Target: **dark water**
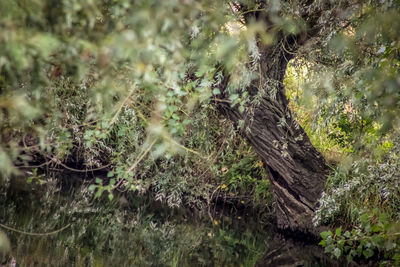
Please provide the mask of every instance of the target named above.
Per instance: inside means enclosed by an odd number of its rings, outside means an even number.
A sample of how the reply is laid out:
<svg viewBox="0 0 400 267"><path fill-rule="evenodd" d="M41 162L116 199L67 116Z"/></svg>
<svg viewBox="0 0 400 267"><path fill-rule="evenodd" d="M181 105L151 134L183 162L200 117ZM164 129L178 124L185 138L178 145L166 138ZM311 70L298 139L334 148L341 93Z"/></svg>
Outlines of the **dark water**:
<svg viewBox="0 0 400 267"><path fill-rule="evenodd" d="M94 200L86 185L62 187L54 181L42 186L27 186L23 180L18 183L0 189L0 223L16 229L31 233L47 233L58 229L67 228L55 234L34 236L3 229L10 239L12 248L11 256L16 260L18 266L344 266L339 263L330 261L320 248L284 238L274 232L274 227L254 214L250 214L245 211L227 214L223 210L213 209L202 214L195 210L185 209L170 209L157 202L153 202L144 196L117 195L113 201L103 200Z"/></svg>

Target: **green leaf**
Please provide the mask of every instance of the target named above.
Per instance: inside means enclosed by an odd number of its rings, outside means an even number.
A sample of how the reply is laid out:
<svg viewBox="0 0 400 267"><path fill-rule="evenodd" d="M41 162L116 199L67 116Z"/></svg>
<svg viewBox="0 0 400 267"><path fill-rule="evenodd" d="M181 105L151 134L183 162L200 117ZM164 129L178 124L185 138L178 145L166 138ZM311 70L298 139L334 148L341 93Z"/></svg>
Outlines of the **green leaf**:
<svg viewBox="0 0 400 267"><path fill-rule="evenodd" d="M220 94L221 92L219 88L214 88L213 90L213 94L216 95Z"/></svg>
<svg viewBox="0 0 400 267"><path fill-rule="evenodd" d="M239 95L237 94L232 94L229 96L229 100L233 102L235 102L239 97Z"/></svg>
<svg viewBox="0 0 400 267"><path fill-rule="evenodd" d="M340 227L336 229L335 234L337 237L340 237L342 232L342 228Z"/></svg>
<svg viewBox="0 0 400 267"><path fill-rule="evenodd" d="M387 223L389 219L389 215L386 213L381 213L379 216L379 222L383 224Z"/></svg>
<svg viewBox="0 0 400 267"><path fill-rule="evenodd" d="M360 216L360 220L363 225L367 224L369 220L368 219L368 214L364 213L366 214L364 214Z"/></svg>
<svg viewBox="0 0 400 267"><path fill-rule="evenodd" d="M108 196L109 200L112 201L114 197L112 193L109 193Z"/></svg>
<svg viewBox="0 0 400 267"><path fill-rule="evenodd" d="M126 129L124 128L122 128L118 130L117 135L120 137L124 136L126 131Z"/></svg>
<svg viewBox="0 0 400 267"><path fill-rule="evenodd" d="M326 240L323 240L319 242L319 245L323 246L321 247L326 247Z"/></svg>
<svg viewBox="0 0 400 267"><path fill-rule="evenodd" d="M375 233L379 232L381 229L378 225L373 225L371 228L371 230Z"/></svg>
<svg viewBox="0 0 400 267"><path fill-rule="evenodd" d="M351 262L353 260L353 256L349 254L349 256L348 254L346 258L348 262Z"/></svg>
<svg viewBox="0 0 400 267"><path fill-rule="evenodd" d="M339 248L342 248L345 243L345 239L340 239L337 243L337 244Z"/></svg>
<svg viewBox="0 0 400 267"><path fill-rule="evenodd" d="M371 237L371 242L376 246L381 246L382 244L382 247L385 242L384 238L377 234L376 234L372 236Z"/></svg>
<svg viewBox="0 0 400 267"><path fill-rule="evenodd" d="M320 236L324 239L326 239L329 235L328 231L324 231L320 233Z"/></svg>
<svg viewBox="0 0 400 267"><path fill-rule="evenodd" d="M93 192L93 190L94 192L97 187L96 185L92 184L88 187L88 190Z"/></svg>
<svg viewBox="0 0 400 267"><path fill-rule="evenodd" d="M94 197L97 198L99 198L103 192L104 191L99 189L96 193Z"/></svg>
<svg viewBox="0 0 400 267"><path fill-rule="evenodd" d="M340 249L339 248L335 248L333 252L334 256L337 258L339 258L340 257L342 253Z"/></svg>
<svg viewBox="0 0 400 267"><path fill-rule="evenodd" d="M98 178L96 178L95 181L97 184L102 184L102 179Z"/></svg>
<svg viewBox="0 0 400 267"><path fill-rule="evenodd" d="M373 256L374 255L374 251L368 248L367 249L363 251L363 254L366 259L367 259Z"/></svg>
<svg viewBox="0 0 400 267"><path fill-rule="evenodd" d="M330 253L332 253L333 254L335 249L337 248L335 246L331 244L331 245L326 246L325 251L325 252Z"/></svg>
<svg viewBox="0 0 400 267"><path fill-rule="evenodd" d="M349 231L346 231L344 234L344 235L346 238L350 238L351 235Z"/></svg>

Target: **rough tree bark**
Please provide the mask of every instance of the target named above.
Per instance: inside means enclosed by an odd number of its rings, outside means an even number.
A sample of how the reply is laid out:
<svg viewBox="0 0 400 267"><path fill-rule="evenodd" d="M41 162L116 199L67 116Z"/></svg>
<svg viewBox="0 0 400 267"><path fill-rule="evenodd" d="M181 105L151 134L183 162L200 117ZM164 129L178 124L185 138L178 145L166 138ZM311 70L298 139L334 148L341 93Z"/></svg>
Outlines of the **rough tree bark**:
<svg viewBox="0 0 400 267"><path fill-rule="evenodd" d="M259 76L246 91L253 96L260 90L266 91L259 104L251 107L241 114L238 109L223 102L219 104L222 113L231 119L236 124L243 120L245 125L239 128L240 132L249 142L263 160L269 174L269 178L272 185L276 203L276 211L277 223L280 228L309 233L315 233L312 221L318 199L320 198L329 169L320 153L314 148L305 132L293 118L289 109L283 82L288 62L293 56L294 52L304 40L304 35L288 36L278 33L276 42L272 45L264 45L259 41L257 45L261 55ZM267 20L269 19L256 14L252 18ZM227 90L222 90L224 97L228 96ZM229 82L225 80L225 87Z"/></svg>

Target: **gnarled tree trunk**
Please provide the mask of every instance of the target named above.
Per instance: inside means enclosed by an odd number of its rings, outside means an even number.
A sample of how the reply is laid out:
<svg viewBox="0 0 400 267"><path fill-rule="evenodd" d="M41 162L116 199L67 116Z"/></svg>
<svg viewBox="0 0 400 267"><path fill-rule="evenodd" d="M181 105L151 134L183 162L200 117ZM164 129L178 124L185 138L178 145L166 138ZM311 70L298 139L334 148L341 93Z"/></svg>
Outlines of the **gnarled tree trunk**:
<svg viewBox="0 0 400 267"><path fill-rule="evenodd" d="M221 111L234 122L244 121L244 126L239 127L240 132L249 142L263 160L269 175L275 197L277 222L280 228L296 231L315 233L312 221L318 199L320 198L329 169L323 157L313 146L301 126L294 120L288 107L288 101L286 97L283 81L288 62L292 54L287 52L281 43L271 46L267 46L259 43L258 47L261 55L259 76L246 91L254 97L261 89L266 92L259 104L248 108L245 112L241 113L238 109L225 103L220 103Z"/></svg>
<svg viewBox="0 0 400 267"><path fill-rule="evenodd" d="M248 24L254 22L265 25L265 32L274 33L274 44L264 45L261 40L257 40L257 46L261 55L258 77L248 88L242 89L248 92L253 97L260 92L265 92L259 104L248 108L242 113L236 108L231 106L224 101L219 104L221 111L234 122L243 127L238 127L242 134L254 148L264 161L275 194L277 222L279 227L307 233L317 233L318 229L313 228L312 220L328 174L329 168L321 154L315 149L304 131L293 118L289 109L283 82L288 62L298 50L304 44L310 39L328 33L324 23L328 20L330 25L340 28L350 24L345 18L344 14L352 14L351 10L363 1L343 1L339 2L307 0L289 1L277 1L256 0L252 1L230 1L232 11L241 14L241 22ZM275 26L275 22L281 23L289 16L301 26L296 34L285 32L280 24ZM226 77L221 89L223 98L228 97L227 86L230 78Z"/></svg>

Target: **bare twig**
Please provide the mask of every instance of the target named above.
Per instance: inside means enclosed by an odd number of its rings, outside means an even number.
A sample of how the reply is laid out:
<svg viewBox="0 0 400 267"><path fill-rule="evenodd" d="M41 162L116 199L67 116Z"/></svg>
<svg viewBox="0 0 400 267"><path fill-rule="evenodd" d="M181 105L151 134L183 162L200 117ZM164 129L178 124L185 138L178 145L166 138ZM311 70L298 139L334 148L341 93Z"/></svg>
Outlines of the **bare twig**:
<svg viewBox="0 0 400 267"><path fill-rule="evenodd" d="M45 236L49 235L56 234L66 229L71 226L71 224L67 224L67 225L57 230L51 232L43 233L35 233L22 231L5 225L4 224L0 224L0 227L3 227L5 229L22 234L26 235L37 236Z"/></svg>

